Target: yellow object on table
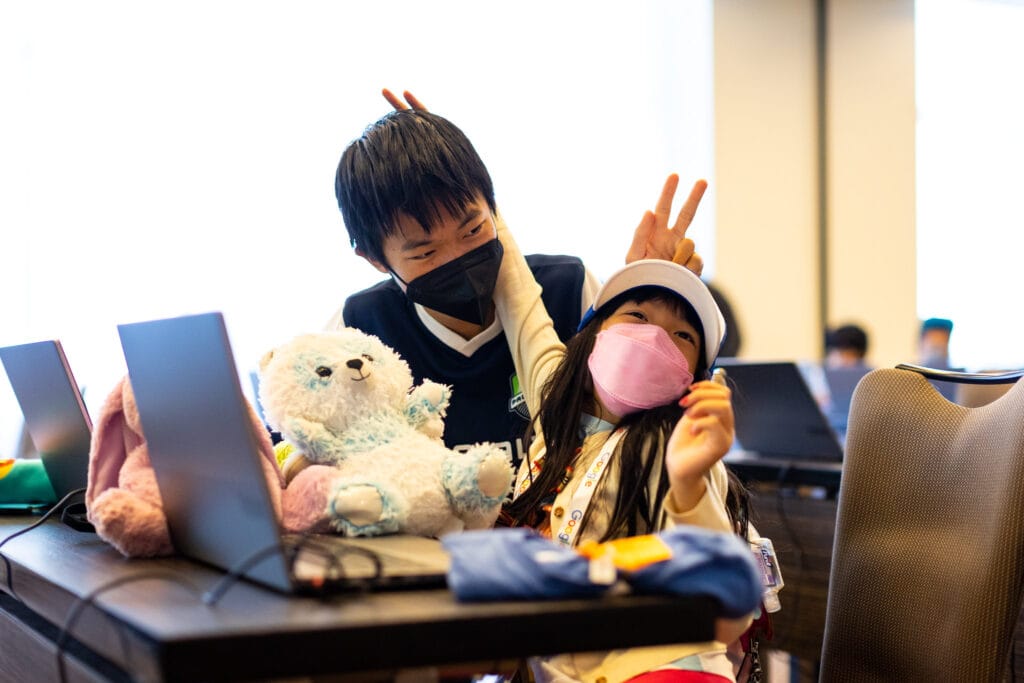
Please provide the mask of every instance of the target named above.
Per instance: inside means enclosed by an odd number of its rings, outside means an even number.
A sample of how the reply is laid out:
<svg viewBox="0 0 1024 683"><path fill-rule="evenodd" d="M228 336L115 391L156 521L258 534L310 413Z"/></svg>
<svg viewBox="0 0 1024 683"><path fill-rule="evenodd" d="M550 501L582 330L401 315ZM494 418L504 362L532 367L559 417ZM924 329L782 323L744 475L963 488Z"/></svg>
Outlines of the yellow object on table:
<svg viewBox="0 0 1024 683"><path fill-rule="evenodd" d="M643 535L616 539L603 543L598 543L591 541L582 544L579 549L579 553L590 559L608 558L619 570L634 571L654 563L664 561L672 557L672 552L668 545L659 537L655 535Z"/></svg>

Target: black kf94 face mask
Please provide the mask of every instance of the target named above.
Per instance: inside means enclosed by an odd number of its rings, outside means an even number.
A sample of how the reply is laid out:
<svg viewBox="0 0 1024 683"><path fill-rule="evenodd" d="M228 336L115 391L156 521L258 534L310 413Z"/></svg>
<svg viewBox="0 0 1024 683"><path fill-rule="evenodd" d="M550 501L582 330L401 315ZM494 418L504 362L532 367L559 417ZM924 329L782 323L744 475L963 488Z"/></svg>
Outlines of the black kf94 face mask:
<svg viewBox="0 0 1024 683"><path fill-rule="evenodd" d="M392 271L395 278L406 285L406 295L415 303L461 320L479 325L483 324L490 310L497 278L503 254L503 247L496 237L487 243L407 283Z"/></svg>

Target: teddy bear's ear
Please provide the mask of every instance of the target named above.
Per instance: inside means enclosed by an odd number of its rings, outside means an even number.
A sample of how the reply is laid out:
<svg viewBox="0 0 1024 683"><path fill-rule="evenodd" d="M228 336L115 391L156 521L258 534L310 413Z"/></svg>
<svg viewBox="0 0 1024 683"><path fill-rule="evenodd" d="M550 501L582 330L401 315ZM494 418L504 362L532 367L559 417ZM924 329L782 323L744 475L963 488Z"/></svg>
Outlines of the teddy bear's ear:
<svg viewBox="0 0 1024 683"><path fill-rule="evenodd" d="M266 369L272 359L274 352L272 349L264 354L261 358L259 362L259 367L261 371Z"/></svg>

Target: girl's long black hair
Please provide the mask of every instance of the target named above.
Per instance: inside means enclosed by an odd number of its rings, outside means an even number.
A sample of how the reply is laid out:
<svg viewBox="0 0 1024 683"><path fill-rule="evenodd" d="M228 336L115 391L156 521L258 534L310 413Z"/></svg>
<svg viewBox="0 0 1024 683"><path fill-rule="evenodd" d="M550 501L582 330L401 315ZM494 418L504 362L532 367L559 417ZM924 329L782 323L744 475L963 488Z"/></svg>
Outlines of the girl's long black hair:
<svg viewBox="0 0 1024 683"><path fill-rule="evenodd" d="M697 329L701 339L697 366L693 372L695 381L709 378L709 370L703 354L704 332L700 319L691 305L680 297L660 287L649 286L632 289L608 302L596 314L567 344L565 359L548 379L542 390L540 408L530 425L531 433L539 423L546 446L541 469L527 490L505 507L506 517L513 525L533 525L539 510L564 477L567 467L573 466L583 439L579 422L583 415L597 415L597 410L588 363L601 324L625 302L659 301L667 304ZM684 410L674 402L668 405L641 411L623 417L618 426L627 428L626 435L617 447L619 483L611 520L600 541L652 532L658 523L657 517L669 486L664 466L664 452L669 438ZM739 480L729 471L729 494L726 502L730 518L737 532L746 538L747 494ZM656 475L655 499L651 500L649 484ZM581 522L581 531L589 523L586 516ZM530 432L523 441L529 442Z"/></svg>

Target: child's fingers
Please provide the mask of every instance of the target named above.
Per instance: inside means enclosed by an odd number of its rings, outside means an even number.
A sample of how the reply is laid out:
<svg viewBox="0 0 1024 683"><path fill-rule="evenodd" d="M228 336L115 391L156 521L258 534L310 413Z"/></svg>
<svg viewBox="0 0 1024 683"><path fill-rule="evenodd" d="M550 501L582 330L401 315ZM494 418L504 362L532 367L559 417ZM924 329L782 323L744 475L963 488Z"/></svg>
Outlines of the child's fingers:
<svg viewBox="0 0 1024 683"><path fill-rule="evenodd" d="M710 433L708 434L720 433L723 439L727 438L732 432L717 415L709 415L697 418L692 417L688 420L689 424L689 432L691 436L696 436L703 433Z"/></svg>
<svg viewBox="0 0 1024 683"><path fill-rule="evenodd" d="M385 87L382 91L382 95L391 106L397 111L408 109L408 105L404 102L396 95Z"/></svg>
<svg viewBox="0 0 1024 683"><path fill-rule="evenodd" d="M672 173L667 178L656 206L655 213L659 227L663 229L667 229L670 216L673 199L678 185L679 179L678 174ZM679 237L685 236L685 227ZM692 201L692 191L691 198L687 201Z"/></svg>
<svg viewBox="0 0 1024 683"><path fill-rule="evenodd" d="M727 400L710 398L696 402L686 409L684 415L694 419L703 417L709 415L714 415L724 419L732 419L733 414L731 402Z"/></svg>
<svg viewBox="0 0 1024 683"><path fill-rule="evenodd" d="M702 388L712 388L729 391L730 388L723 374L715 373L710 380L701 380L693 382L691 386L691 390L694 390Z"/></svg>
<svg viewBox="0 0 1024 683"><path fill-rule="evenodd" d="M680 237L685 237L686 232L695 215L700 202L708 186L707 180L700 179L696 181L688 197L680 211L672 231Z"/></svg>
<svg viewBox="0 0 1024 683"><path fill-rule="evenodd" d="M651 211L646 211L634 232L632 242L627 252L625 261L627 264L647 257L647 244L656 225L655 215Z"/></svg>
<svg viewBox="0 0 1024 683"><path fill-rule="evenodd" d="M731 391L728 387L711 382L702 382L692 385L690 392L683 396L679 401L679 405L685 409L700 401L712 399L731 400Z"/></svg>
<svg viewBox="0 0 1024 683"><path fill-rule="evenodd" d="M716 421L727 433L732 433L734 426L734 421L731 406L727 403L704 402L687 411L685 417L694 423L698 423L703 424L705 420L710 419ZM691 430L695 435L698 431Z"/></svg>

